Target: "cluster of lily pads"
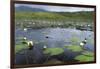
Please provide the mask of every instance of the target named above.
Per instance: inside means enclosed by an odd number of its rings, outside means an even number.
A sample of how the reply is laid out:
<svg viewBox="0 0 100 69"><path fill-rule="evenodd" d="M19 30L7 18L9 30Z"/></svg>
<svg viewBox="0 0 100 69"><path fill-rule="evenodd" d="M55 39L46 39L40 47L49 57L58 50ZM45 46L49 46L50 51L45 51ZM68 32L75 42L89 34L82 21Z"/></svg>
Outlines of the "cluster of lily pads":
<svg viewBox="0 0 100 69"><path fill-rule="evenodd" d="M74 59L74 60L78 60L80 62L93 61L94 59L94 53L90 51L84 50L84 48L76 44L79 43L81 40L80 39L74 36L70 39L71 43L71 45L69 46L64 46L64 48L60 48L61 47L49 48L43 49L43 53L50 56L60 55L60 54L64 53L64 49L65 47L66 48L71 51L74 52L80 52L81 54L76 56ZM17 53L24 49L27 49L29 47L25 44L19 43L21 44L16 44L15 49L15 53ZM88 42L92 43L94 42L90 39L88 39ZM40 42L36 41L32 41L37 44ZM41 33L46 34L47 34L49 33L43 32ZM73 35L77 34L75 33L73 33Z"/></svg>
<svg viewBox="0 0 100 69"><path fill-rule="evenodd" d="M73 52L80 52L82 53L74 58L74 59L79 61L79 62L92 61L94 60L94 53L90 51L87 51L83 50L80 46L76 46L72 45L74 46L66 46L64 47L72 51ZM64 52L63 48L48 48L44 50L43 53L46 54L51 55L49 56L59 55L63 53L64 53Z"/></svg>
<svg viewBox="0 0 100 69"><path fill-rule="evenodd" d="M89 61L93 61L94 59L94 53L93 52L84 50L83 48L79 46L73 46L75 45L71 46L66 46L64 47L74 52L80 52L82 53L74 58L74 59L79 61L82 62Z"/></svg>
<svg viewBox="0 0 100 69"><path fill-rule="evenodd" d="M23 37L18 37L17 40L19 40L18 43L16 41L15 48L15 54L19 53L23 50L28 49L28 47L26 43L28 40L23 40ZM43 42L45 41L41 41L31 40L35 43L33 44L38 44Z"/></svg>
<svg viewBox="0 0 100 69"><path fill-rule="evenodd" d="M72 43L72 45L68 46L64 46L64 48L61 48L57 47L59 48L55 47L57 48L47 48L42 52L45 54L47 54L51 56L63 54L61 53L64 53L64 49L65 47L66 48L71 51L74 52L80 52L80 55L78 55L73 59L79 61L80 62L93 61L94 61L94 52L90 51L89 51L85 49L79 45L75 44L78 43L79 43L80 39L76 37L71 39ZM91 42L93 42L92 40L90 41L91 40L89 38L88 43L89 41Z"/></svg>
<svg viewBox="0 0 100 69"><path fill-rule="evenodd" d="M69 46L65 46L66 49L67 47L67 49L72 51L73 52L78 52L82 53L74 58L74 59L79 61L80 62L93 61L94 59L94 52L90 51L89 51L85 49L79 45L75 45L75 41L76 43L80 40L78 38L74 38L73 37L72 42L74 41L74 45ZM90 42L92 45L93 42L94 41L90 39L89 38L87 42Z"/></svg>
<svg viewBox="0 0 100 69"><path fill-rule="evenodd" d="M82 62L90 61L94 61L94 53L89 51L85 51L83 52L82 53L82 54L75 57L74 59L79 61Z"/></svg>

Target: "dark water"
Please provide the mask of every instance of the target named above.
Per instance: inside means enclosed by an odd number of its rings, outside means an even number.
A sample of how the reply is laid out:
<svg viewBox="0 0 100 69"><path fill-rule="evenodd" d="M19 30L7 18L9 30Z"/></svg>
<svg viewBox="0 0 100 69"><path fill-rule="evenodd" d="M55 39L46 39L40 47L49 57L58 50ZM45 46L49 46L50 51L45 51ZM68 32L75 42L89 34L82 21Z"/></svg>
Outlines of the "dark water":
<svg viewBox="0 0 100 69"><path fill-rule="evenodd" d="M53 28L37 29L29 29L25 32L26 31L22 31L24 30L19 28L17 29L16 30L15 34L16 42L14 43L18 44L19 43L19 39L17 39L17 38L25 36L30 40L34 41L35 42L35 46L34 46L33 50L27 50L29 49L23 50L19 53L21 54L16 54L16 58L15 63L20 65L21 64L40 64L45 62L48 58L48 56L43 54L43 47L45 44L48 48L61 47L59 48L64 48L64 51L64 53L57 56L55 56L49 57L49 59L54 58L55 58L62 61L73 61L73 59L75 56L81 54L79 53L73 52L69 50L65 49L64 46L66 45L70 46L68 45L71 45L71 41L69 40L73 37L76 37L80 39L81 40L77 42L77 45L86 38L92 40L93 40L94 33L91 31L82 31L74 29L67 28L69 29L63 28ZM85 45L85 49L89 50L90 51L94 51L94 44L92 43L88 43ZM45 37L48 36L48 38Z"/></svg>

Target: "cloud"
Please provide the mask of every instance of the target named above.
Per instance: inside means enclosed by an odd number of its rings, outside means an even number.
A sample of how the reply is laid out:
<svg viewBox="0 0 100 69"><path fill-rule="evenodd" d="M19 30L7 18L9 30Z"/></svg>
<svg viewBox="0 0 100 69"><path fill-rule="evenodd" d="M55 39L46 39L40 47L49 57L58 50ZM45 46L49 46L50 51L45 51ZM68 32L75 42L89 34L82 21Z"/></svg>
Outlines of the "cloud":
<svg viewBox="0 0 100 69"><path fill-rule="evenodd" d="M29 4L15 4L15 7L22 6L26 6L34 8L37 8L44 9L48 11L59 12L71 12L84 11L94 11L94 8L89 8L77 7L73 7L61 6L57 6L45 5L41 5Z"/></svg>

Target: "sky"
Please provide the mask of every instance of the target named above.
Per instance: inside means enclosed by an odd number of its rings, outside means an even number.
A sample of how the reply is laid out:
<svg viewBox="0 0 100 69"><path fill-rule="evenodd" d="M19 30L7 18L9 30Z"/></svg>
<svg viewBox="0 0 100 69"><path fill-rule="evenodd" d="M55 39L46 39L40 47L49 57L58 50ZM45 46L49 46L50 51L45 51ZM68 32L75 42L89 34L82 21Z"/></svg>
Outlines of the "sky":
<svg viewBox="0 0 100 69"><path fill-rule="evenodd" d="M34 5L30 4L32 5L28 4L15 4L15 7L22 6L26 6L34 8L38 8L42 9L53 12L71 12L84 11L94 11L94 8L89 8L77 7L69 7L65 6L67 7L63 6L57 6L45 5Z"/></svg>

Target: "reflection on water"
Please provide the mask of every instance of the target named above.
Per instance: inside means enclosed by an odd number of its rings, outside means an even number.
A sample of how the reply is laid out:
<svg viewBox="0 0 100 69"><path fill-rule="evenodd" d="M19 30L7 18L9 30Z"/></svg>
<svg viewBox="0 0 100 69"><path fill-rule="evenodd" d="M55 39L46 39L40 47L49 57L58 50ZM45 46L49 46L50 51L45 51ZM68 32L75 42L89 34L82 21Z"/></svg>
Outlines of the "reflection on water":
<svg viewBox="0 0 100 69"><path fill-rule="evenodd" d="M94 43L92 43L94 38L94 33L91 31L82 31L74 29L67 28L69 29L63 28L52 28L36 29L30 29L26 32L23 31L23 29L17 28L15 32L15 39L16 39L15 43L18 44L20 40L18 38L25 36L30 40L32 40L33 41L35 45L33 49L34 50L29 51L28 49L24 50L23 50L18 54L16 54L16 58L15 63L18 64L40 64L46 62L47 58L48 59L56 58L57 60L69 62L72 61L76 61L73 58L77 55L78 55L82 52L73 52L69 50L66 48L64 48L64 46L68 46L72 44L71 38L72 39L74 37L80 39L78 40L76 45L80 45L78 44L86 38L90 40L85 46L84 48L88 50L89 51L95 52L94 51ZM49 57L48 56L43 54L43 47L45 44L48 48L52 48L59 47L64 49L64 53L57 56L53 56ZM47 37L49 38L46 38Z"/></svg>

